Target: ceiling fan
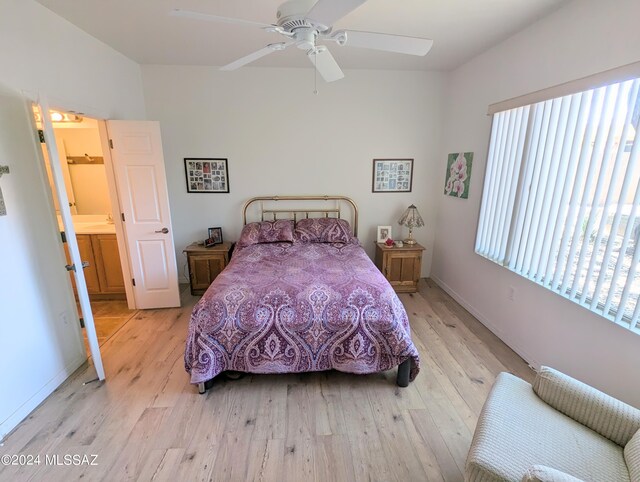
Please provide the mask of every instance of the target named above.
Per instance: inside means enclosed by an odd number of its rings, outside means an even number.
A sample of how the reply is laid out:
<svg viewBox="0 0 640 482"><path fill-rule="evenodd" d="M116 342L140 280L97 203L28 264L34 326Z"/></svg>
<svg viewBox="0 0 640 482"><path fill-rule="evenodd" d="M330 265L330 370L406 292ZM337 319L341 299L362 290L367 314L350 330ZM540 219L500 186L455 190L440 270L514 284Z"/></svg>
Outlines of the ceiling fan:
<svg viewBox="0 0 640 482"><path fill-rule="evenodd" d="M380 33L346 30L333 31L333 24L367 1L365 0L288 0L277 8L276 24L264 24L247 20L225 17L179 9L172 10L170 14L174 16L255 27L284 36L287 40L283 42L274 43L223 66L221 70L231 71L239 68L274 52L283 50L294 45L305 52L310 60L326 82L332 82L343 78L344 74L325 44L318 44L319 41L336 43L341 46L364 48L421 56L427 55L433 44L433 40L427 39Z"/></svg>

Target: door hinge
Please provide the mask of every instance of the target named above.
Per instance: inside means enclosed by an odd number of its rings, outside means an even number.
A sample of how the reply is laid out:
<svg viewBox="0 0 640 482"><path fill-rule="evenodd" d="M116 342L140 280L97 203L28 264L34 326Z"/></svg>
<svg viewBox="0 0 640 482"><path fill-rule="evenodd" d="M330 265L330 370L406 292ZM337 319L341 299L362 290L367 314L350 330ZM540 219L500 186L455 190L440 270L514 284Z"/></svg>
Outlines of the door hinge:
<svg viewBox="0 0 640 482"><path fill-rule="evenodd" d="M123 213L121 213L121 216L122 222L125 222L125 214Z"/></svg>
<svg viewBox="0 0 640 482"><path fill-rule="evenodd" d="M66 235L64 231L61 231L60 234L62 241L62 243L66 243L67 242Z"/></svg>
<svg viewBox="0 0 640 482"><path fill-rule="evenodd" d="M79 321L81 328L85 328L84 318L83 320L82 316L80 319L79 317Z"/></svg>
<svg viewBox="0 0 640 482"><path fill-rule="evenodd" d="M136 278L132 278L132 285L135 286L136 286L135 279Z"/></svg>
<svg viewBox="0 0 640 482"><path fill-rule="evenodd" d="M69 271L76 271L76 267L75 264L71 264L69 265L65 265L66 270ZM90 265L91 264L87 261L82 261L82 268L85 269L89 267Z"/></svg>
<svg viewBox="0 0 640 482"><path fill-rule="evenodd" d="M113 140L111 139L109 139L109 145L110 149L113 149Z"/></svg>
<svg viewBox="0 0 640 482"><path fill-rule="evenodd" d="M44 143L46 142L45 140L44 133L42 129L39 129L38 132L38 136L40 143Z"/></svg>

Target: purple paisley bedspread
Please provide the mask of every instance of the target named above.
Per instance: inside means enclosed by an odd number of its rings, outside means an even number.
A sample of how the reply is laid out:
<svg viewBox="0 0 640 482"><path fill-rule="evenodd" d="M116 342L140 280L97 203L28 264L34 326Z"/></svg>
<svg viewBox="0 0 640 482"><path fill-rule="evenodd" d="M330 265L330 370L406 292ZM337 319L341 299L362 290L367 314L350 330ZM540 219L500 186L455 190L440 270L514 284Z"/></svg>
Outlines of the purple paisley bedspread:
<svg viewBox="0 0 640 482"><path fill-rule="evenodd" d="M394 291L360 246L351 244L307 243L284 243L256 244L237 251L227 268L217 277L195 307L191 316L185 352L185 366L194 384L209 380L226 370L254 373L286 373L331 370L362 374L379 372L393 368L409 358L413 360L410 379L414 379L419 369L419 356L410 336L409 322L405 309Z"/></svg>

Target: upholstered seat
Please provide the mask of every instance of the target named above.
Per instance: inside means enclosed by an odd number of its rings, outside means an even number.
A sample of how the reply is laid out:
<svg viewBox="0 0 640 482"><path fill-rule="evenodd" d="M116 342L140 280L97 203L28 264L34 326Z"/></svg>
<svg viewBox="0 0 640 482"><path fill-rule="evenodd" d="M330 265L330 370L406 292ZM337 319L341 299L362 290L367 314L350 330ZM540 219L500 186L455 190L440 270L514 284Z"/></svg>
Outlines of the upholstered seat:
<svg viewBox="0 0 640 482"><path fill-rule="evenodd" d="M627 481L640 482L640 411L553 369L542 367L533 385L507 373L500 373L481 413L467 460L465 478L469 481L574 481L623 482Z"/></svg>

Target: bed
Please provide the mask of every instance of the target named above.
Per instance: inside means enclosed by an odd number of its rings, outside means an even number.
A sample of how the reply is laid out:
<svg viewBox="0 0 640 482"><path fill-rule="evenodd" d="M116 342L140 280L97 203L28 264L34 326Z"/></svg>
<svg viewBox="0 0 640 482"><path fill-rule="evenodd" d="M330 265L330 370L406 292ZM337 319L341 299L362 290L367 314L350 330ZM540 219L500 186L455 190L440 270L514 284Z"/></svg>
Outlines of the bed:
<svg viewBox="0 0 640 482"><path fill-rule="evenodd" d="M201 393L211 386L213 379L222 372L265 373L293 373L331 370L359 374L378 373L398 366L397 385L406 386L419 372L419 355L411 339L407 313L395 292L364 251L357 241L357 207L351 199L339 196L274 197L253 198L245 204L243 212L244 227L229 265L216 278L194 308L190 320L185 353L185 368ZM283 204L293 201L332 203L334 207L294 208L286 205L281 209L265 208L265 201ZM346 203L353 211L351 224L342 218L343 210L341 203ZM247 223L247 213L259 208L260 221Z"/></svg>

